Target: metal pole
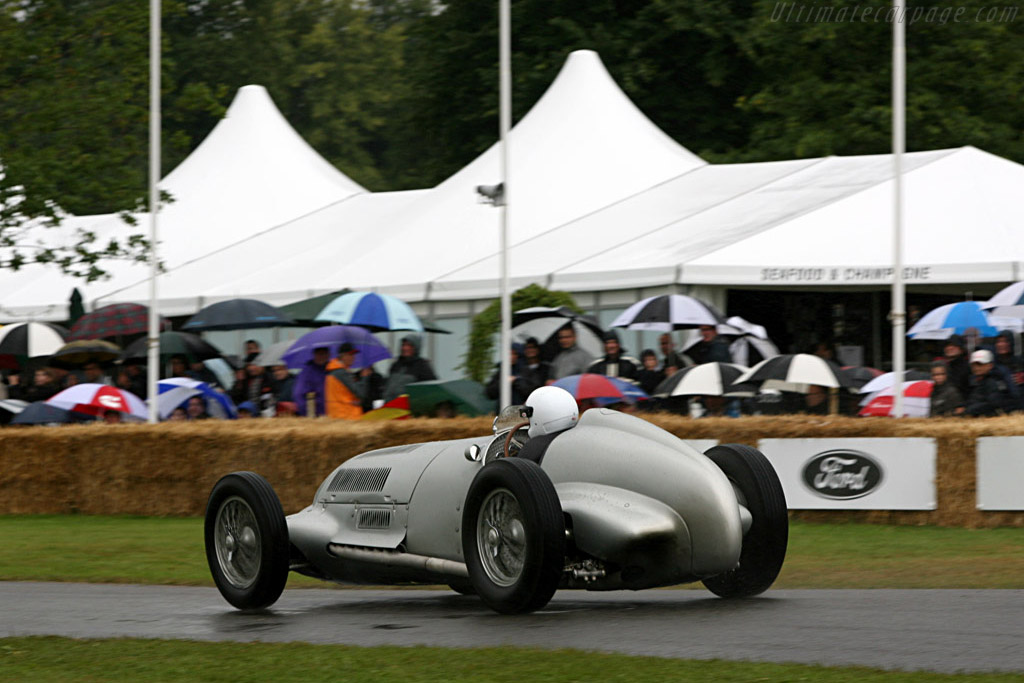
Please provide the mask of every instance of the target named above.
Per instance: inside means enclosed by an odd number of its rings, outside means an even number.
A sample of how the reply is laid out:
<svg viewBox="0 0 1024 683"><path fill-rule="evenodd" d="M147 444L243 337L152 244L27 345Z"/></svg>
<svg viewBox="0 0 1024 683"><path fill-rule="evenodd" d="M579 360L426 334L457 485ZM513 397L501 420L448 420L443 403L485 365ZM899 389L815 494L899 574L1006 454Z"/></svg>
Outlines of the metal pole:
<svg viewBox="0 0 1024 683"><path fill-rule="evenodd" d="M161 48L161 0L150 0L150 116L149 139L150 146L149 181L150 245L149 261L150 265L148 337L147 394L149 398L148 422L153 425L158 421L157 400L157 389L159 362L159 314L157 308L157 277L158 269L157 246L157 217L159 209L160 152L161 112L160 106Z"/></svg>
<svg viewBox="0 0 1024 683"><path fill-rule="evenodd" d="M503 408L511 403L511 370L510 357L511 335L511 304L509 286L508 232L510 223L509 134L511 123L511 78L510 49L511 37L510 0L499 0L500 111L501 173L503 188L503 200L501 210L500 246L501 256L500 278L501 316L500 351L500 404Z"/></svg>
<svg viewBox="0 0 1024 683"><path fill-rule="evenodd" d="M905 333L906 323L904 283L902 274L903 266L903 210L902 155L905 150L905 48L903 16L903 7L900 0L894 0L893 42L892 113L892 142L894 185L893 240L893 282L890 318L893 325L893 369L895 378L893 414L898 417L903 417L903 382L905 366Z"/></svg>

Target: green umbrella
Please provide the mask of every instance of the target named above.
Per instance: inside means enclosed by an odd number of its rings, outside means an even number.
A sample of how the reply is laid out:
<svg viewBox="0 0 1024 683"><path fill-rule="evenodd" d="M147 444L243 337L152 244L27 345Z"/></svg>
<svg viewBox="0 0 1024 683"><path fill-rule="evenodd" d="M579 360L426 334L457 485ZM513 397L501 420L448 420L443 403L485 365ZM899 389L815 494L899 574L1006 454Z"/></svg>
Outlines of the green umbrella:
<svg viewBox="0 0 1024 683"><path fill-rule="evenodd" d="M494 413L494 402L486 396L483 385L472 380L458 379L456 380L435 380L411 383L406 386L411 412L415 415L434 415L441 404L450 403L456 413L473 417Z"/></svg>
<svg viewBox="0 0 1024 683"><path fill-rule="evenodd" d="M341 295L350 292L348 288L299 301L283 306L278 307L280 311L298 322L306 325L318 327L324 325L325 321L316 321L315 317L330 303Z"/></svg>

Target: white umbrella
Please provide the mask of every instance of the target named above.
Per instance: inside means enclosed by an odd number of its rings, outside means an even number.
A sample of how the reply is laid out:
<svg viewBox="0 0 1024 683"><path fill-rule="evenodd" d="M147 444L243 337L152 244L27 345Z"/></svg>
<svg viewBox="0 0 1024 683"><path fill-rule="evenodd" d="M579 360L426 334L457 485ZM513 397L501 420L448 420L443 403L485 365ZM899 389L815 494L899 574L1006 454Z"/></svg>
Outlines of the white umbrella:
<svg viewBox="0 0 1024 683"><path fill-rule="evenodd" d="M7 325L0 328L0 354L19 356L29 358L49 356L65 345L65 334L61 328L46 323L36 322L24 322Z"/></svg>
<svg viewBox="0 0 1024 683"><path fill-rule="evenodd" d="M869 394L873 394L882 390L891 389L895 382L895 373L889 372L879 375L860 387L858 393ZM930 374L919 370L907 370L904 374L904 381L909 382L926 379L930 379Z"/></svg>
<svg viewBox="0 0 1024 683"><path fill-rule="evenodd" d="M1024 317L1024 281L1018 281L1004 288L991 297L988 301L981 302L981 308L990 311L993 315L1020 318Z"/></svg>

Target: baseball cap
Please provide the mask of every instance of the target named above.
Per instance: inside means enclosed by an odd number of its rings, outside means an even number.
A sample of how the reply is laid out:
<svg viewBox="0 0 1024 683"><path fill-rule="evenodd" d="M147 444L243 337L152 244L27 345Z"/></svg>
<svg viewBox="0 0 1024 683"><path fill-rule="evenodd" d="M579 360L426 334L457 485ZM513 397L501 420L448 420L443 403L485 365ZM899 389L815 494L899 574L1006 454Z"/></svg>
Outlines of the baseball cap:
<svg viewBox="0 0 1024 683"><path fill-rule="evenodd" d="M985 364L994 362L993 353L986 349L980 349L973 352L970 357L970 364L979 363Z"/></svg>
<svg viewBox="0 0 1024 683"><path fill-rule="evenodd" d="M341 344L338 350L338 355L350 352L359 353L359 349L349 342L346 342Z"/></svg>

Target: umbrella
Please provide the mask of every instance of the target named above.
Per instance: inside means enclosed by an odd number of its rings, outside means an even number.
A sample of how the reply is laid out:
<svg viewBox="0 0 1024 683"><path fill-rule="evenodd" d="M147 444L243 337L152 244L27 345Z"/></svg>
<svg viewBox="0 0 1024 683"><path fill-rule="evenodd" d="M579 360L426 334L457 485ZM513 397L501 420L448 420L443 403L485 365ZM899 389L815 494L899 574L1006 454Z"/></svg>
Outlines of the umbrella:
<svg viewBox="0 0 1024 683"><path fill-rule="evenodd" d="M184 355L190 363L221 357L223 353L214 346L197 335L183 332L168 331L159 334L159 350L161 359L165 360L171 355ZM123 354L123 360L146 360L148 356L148 338L141 338L128 345Z"/></svg>
<svg viewBox="0 0 1024 683"><path fill-rule="evenodd" d="M678 294L649 297L632 305L612 322L611 327L621 327L631 329L669 332L673 330L697 328L707 325L716 326L725 322L723 316L712 306L692 297Z"/></svg>
<svg viewBox="0 0 1024 683"><path fill-rule="evenodd" d="M733 384L748 368L734 364L710 362L703 364L684 368L661 382L655 390L655 396L676 396L697 395L730 396L752 396L755 392L753 386L745 387Z"/></svg>
<svg viewBox="0 0 1024 683"><path fill-rule="evenodd" d="M301 368L312 359L314 349L321 347L329 347L332 358L336 354L339 346L345 342L353 344L359 351L354 360L353 369L363 368L393 356L384 344L371 333L362 327L342 325L332 325L309 332L293 342L281 358L290 368Z"/></svg>
<svg viewBox="0 0 1024 683"><path fill-rule="evenodd" d="M253 364L265 367L269 367L284 363L283 356L297 341L293 339L289 339L272 344L264 348L257 357L253 360Z"/></svg>
<svg viewBox="0 0 1024 683"><path fill-rule="evenodd" d="M903 383L904 398L903 403L904 416L913 417L928 417L930 408L930 398L935 384L928 380L914 380ZM861 403L862 407L857 414L863 416L892 416L894 397L894 390L891 386L866 397Z"/></svg>
<svg viewBox="0 0 1024 683"><path fill-rule="evenodd" d="M650 397L637 385L620 378L591 373L584 373L564 377L554 382L553 386L559 387L569 392L578 402L590 399L605 403L618 402L633 403L638 400L645 400Z"/></svg>
<svg viewBox="0 0 1024 683"><path fill-rule="evenodd" d="M737 379L737 383L763 383L772 380L793 384L802 384L832 387L847 387L852 384L842 373L840 367L835 363L811 354L783 354L763 361L752 367Z"/></svg>
<svg viewBox="0 0 1024 683"><path fill-rule="evenodd" d="M372 331L431 331L447 333L447 331L436 328L425 327L408 304L394 296L372 292L348 292L335 298L322 309L315 317L316 322L334 322L342 324L362 327Z"/></svg>
<svg viewBox="0 0 1024 683"><path fill-rule="evenodd" d="M908 337L917 340L938 340L947 339L954 334L962 335L975 328L980 337L991 337L996 335L998 331L991 323L988 316L979 303L972 301L965 301L941 306L928 312L915 323L907 333Z"/></svg>
<svg viewBox="0 0 1024 683"><path fill-rule="evenodd" d="M865 366L843 366L841 369L843 374L848 380L851 387L858 390L869 382L883 374L881 370Z"/></svg>
<svg viewBox="0 0 1024 683"><path fill-rule="evenodd" d="M20 361L38 357L50 356L64 345L67 331L58 326L47 323L37 322L25 322L12 324L0 328L0 356L9 357L9 361ZM12 367L17 368L17 362Z"/></svg>
<svg viewBox="0 0 1024 683"><path fill-rule="evenodd" d="M408 395L402 395L372 410L365 413L358 419L375 421L386 420L396 420L407 419L411 416L410 404Z"/></svg>
<svg viewBox="0 0 1024 683"><path fill-rule="evenodd" d="M21 413L30 402L18 399L2 399L0 403L0 424L7 424L15 416Z"/></svg>
<svg viewBox="0 0 1024 683"><path fill-rule="evenodd" d="M555 356L560 349L557 338L557 331L567 324L571 324L576 336L577 345L592 356L599 357L604 355L603 329L594 317L578 313L567 307L534 307L518 310L513 313L511 335L513 342L525 343L531 337L536 338L540 345L542 358L549 360Z"/></svg>
<svg viewBox="0 0 1024 683"><path fill-rule="evenodd" d="M38 401L29 404L19 413L11 419L10 424L32 425L45 424L58 424L94 421L94 417L74 412L55 406L43 401Z"/></svg>
<svg viewBox="0 0 1024 683"><path fill-rule="evenodd" d="M1024 317L1024 281L1018 281L1004 288L995 294L987 301L981 303L982 309L989 311L994 315L1018 318Z"/></svg>
<svg viewBox="0 0 1024 683"><path fill-rule="evenodd" d="M433 415L438 406L445 403L450 403L456 413L473 417L493 413L493 401L486 396L483 385L471 380L457 379L455 380L434 380L410 383L406 387L410 410L415 415Z"/></svg>
<svg viewBox="0 0 1024 683"><path fill-rule="evenodd" d="M18 399L4 399L0 401L0 409L1 409L12 414L17 414L23 411L30 402Z"/></svg>
<svg viewBox="0 0 1024 683"><path fill-rule="evenodd" d="M147 332L149 328L149 309L144 305L132 303L106 305L82 316L73 325L68 336L68 340L99 339ZM170 323L161 317L160 325L161 329L169 329Z"/></svg>
<svg viewBox="0 0 1024 683"><path fill-rule="evenodd" d="M347 289L343 289L302 300L278 307L281 312L301 324L314 327L323 323L315 320L316 316L329 304L340 296L351 291Z"/></svg>
<svg viewBox="0 0 1024 683"><path fill-rule="evenodd" d="M101 417L107 410L114 410L125 414L130 417L145 421L148 417L148 411L145 402L130 392L108 385L93 383L84 383L73 386L58 393L46 401L50 405L68 410Z"/></svg>
<svg viewBox="0 0 1024 683"><path fill-rule="evenodd" d="M859 393L875 393L892 387L895 381L895 373L889 372L879 375L860 387ZM930 374L926 372L911 369L904 372L904 381L910 381L930 379Z"/></svg>
<svg viewBox="0 0 1024 683"><path fill-rule="evenodd" d="M117 345L107 341L96 339L87 339L69 342L56 351L51 357L49 364L54 367L75 368L92 362L107 363L119 359L122 353L121 349Z"/></svg>
<svg viewBox="0 0 1024 683"><path fill-rule="evenodd" d="M236 405L226 394L217 391L207 383L187 378L177 377L158 381L157 411L162 419L166 419L175 408L179 406L193 396L200 396L205 400L207 413L212 417L220 419L236 419L238 415Z"/></svg>
<svg viewBox="0 0 1024 683"><path fill-rule="evenodd" d="M233 330L296 325L295 321L273 306L258 300L238 298L219 302L205 307L190 318L182 327L182 331Z"/></svg>
<svg viewBox="0 0 1024 683"><path fill-rule="evenodd" d="M749 367L765 359L780 355L779 349L768 337L766 329L762 326L751 323L739 316L732 316L722 325L717 328L720 335L727 339L732 339L729 345L730 355L735 363L744 366ZM697 343L700 339L694 339L692 343Z"/></svg>

